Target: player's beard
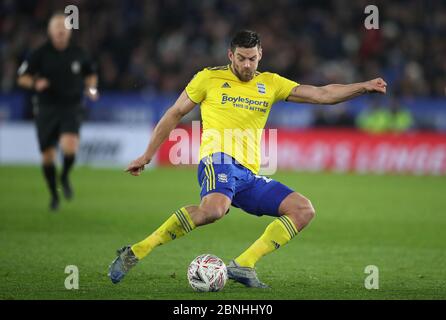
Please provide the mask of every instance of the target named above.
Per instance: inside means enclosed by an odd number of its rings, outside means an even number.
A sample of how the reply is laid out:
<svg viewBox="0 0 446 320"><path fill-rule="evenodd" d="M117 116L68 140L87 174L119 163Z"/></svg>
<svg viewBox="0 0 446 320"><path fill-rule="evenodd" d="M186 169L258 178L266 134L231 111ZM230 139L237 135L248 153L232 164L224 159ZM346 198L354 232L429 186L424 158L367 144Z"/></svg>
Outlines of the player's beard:
<svg viewBox="0 0 446 320"><path fill-rule="evenodd" d="M246 82L247 82L253 79L255 71L249 70L242 70L242 72L239 72L235 66L232 66L232 68L235 74L241 81Z"/></svg>

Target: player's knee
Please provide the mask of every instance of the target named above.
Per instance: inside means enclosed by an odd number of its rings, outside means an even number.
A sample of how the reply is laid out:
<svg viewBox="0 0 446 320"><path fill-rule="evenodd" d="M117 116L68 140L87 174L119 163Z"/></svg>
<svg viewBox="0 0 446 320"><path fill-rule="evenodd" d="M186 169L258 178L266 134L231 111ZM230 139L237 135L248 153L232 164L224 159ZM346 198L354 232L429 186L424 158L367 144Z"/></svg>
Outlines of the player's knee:
<svg viewBox="0 0 446 320"><path fill-rule="evenodd" d="M222 218L226 214L227 210L228 210L227 205L225 202L215 201L202 201L204 202L200 204L200 211L202 212L203 218L205 221L205 223L212 223Z"/></svg>
<svg viewBox="0 0 446 320"><path fill-rule="evenodd" d="M51 148L48 149L42 152L42 161L44 165L49 165L55 163L56 153L55 149Z"/></svg>
<svg viewBox="0 0 446 320"><path fill-rule="evenodd" d="M55 161L54 160L52 156L50 156L46 155L48 156L44 156L43 155L42 160L43 165L50 165L54 164Z"/></svg>
<svg viewBox="0 0 446 320"><path fill-rule="evenodd" d="M71 134L64 134L61 138L61 146L63 151L65 155L72 155L76 153L79 145L79 139L77 135Z"/></svg>
<svg viewBox="0 0 446 320"><path fill-rule="evenodd" d="M314 217L316 212L314 208L314 207L309 199L305 198L303 205L304 209L309 220L312 220Z"/></svg>
<svg viewBox="0 0 446 320"><path fill-rule="evenodd" d="M67 156L72 156L76 154L78 149L77 145L66 145L66 146L62 148L63 154Z"/></svg>
<svg viewBox="0 0 446 320"><path fill-rule="evenodd" d="M295 224L299 231L309 224L312 219L314 218L315 214L315 210L310 200L305 197L299 194L298 196L288 203L285 214L289 216Z"/></svg>
<svg viewBox="0 0 446 320"><path fill-rule="evenodd" d="M212 223L220 219L224 216L228 209L221 205L203 205L199 207L204 215L204 219L206 223Z"/></svg>
<svg viewBox="0 0 446 320"><path fill-rule="evenodd" d="M303 220L308 224L314 217L316 212L315 211L314 207L309 199L302 197L298 203L297 205L299 214L300 215L302 220Z"/></svg>
<svg viewBox="0 0 446 320"><path fill-rule="evenodd" d="M217 193L213 193L204 197L201 202L199 207L202 217L203 224L206 224L214 222L222 218L227 213L231 203L231 200L226 196L222 194Z"/></svg>

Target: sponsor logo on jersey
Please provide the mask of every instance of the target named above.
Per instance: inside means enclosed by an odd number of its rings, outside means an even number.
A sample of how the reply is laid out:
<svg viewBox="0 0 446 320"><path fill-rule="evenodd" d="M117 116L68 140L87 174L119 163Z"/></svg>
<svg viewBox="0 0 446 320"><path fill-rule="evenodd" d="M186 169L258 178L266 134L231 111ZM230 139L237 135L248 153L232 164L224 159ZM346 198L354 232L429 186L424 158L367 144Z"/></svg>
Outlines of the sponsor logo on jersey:
<svg viewBox="0 0 446 320"><path fill-rule="evenodd" d="M230 83L225 82L222 86L222 88L230 88L232 87L228 84Z"/></svg>
<svg viewBox="0 0 446 320"><path fill-rule="evenodd" d="M235 97L223 93L221 103L224 104L227 102L231 102L235 105L236 104L243 104L249 106L253 106L268 107L269 103L267 101L261 100L256 100L239 96Z"/></svg>
<svg viewBox="0 0 446 320"><path fill-rule="evenodd" d="M228 182L227 175L225 173L221 173L217 175L218 181L222 183L226 183Z"/></svg>
<svg viewBox="0 0 446 320"><path fill-rule="evenodd" d="M262 94L265 94L266 93L266 89L265 84L261 83L257 83L258 92Z"/></svg>

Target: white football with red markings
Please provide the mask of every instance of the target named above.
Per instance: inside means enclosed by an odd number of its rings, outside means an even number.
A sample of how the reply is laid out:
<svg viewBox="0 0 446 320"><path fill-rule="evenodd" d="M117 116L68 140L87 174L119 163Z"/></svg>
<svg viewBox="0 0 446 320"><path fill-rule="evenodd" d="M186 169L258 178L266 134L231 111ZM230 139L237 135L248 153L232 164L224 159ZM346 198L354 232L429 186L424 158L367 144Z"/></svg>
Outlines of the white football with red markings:
<svg viewBox="0 0 446 320"><path fill-rule="evenodd" d="M189 266L187 275L190 286L196 291L203 292L213 292L222 290L226 283L227 279L227 269L225 263L221 259L214 255L210 254L204 254L197 257L193 260Z"/></svg>

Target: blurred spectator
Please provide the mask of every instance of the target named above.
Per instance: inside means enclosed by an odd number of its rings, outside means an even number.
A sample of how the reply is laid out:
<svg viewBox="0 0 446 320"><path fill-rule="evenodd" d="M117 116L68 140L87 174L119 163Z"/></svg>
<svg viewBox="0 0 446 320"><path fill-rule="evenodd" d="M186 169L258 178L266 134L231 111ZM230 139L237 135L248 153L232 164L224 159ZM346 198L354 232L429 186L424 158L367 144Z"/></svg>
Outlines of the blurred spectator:
<svg viewBox="0 0 446 320"><path fill-rule="evenodd" d="M349 110L345 104L339 104L334 107L325 106L319 107L314 108L314 119L313 126L318 127L334 127L332 126L341 127L352 127L356 124L354 118Z"/></svg>
<svg viewBox="0 0 446 320"><path fill-rule="evenodd" d="M403 108L397 98L393 97L388 107L384 105L380 104L379 100L374 100L369 109L367 109L360 113L357 119L357 126L362 130L373 133L390 132L403 132L407 131L413 127L413 118L409 110Z"/></svg>
<svg viewBox="0 0 446 320"><path fill-rule="evenodd" d="M397 98L392 98L390 105L390 111L392 118L391 129L392 131L401 132L407 131L413 128L414 124L413 116L410 111L402 106L400 102Z"/></svg>

